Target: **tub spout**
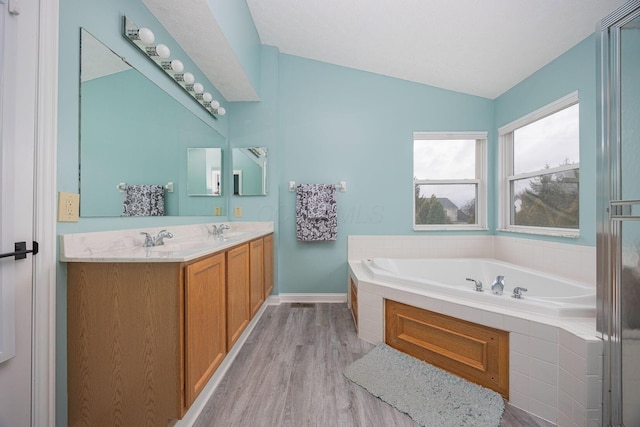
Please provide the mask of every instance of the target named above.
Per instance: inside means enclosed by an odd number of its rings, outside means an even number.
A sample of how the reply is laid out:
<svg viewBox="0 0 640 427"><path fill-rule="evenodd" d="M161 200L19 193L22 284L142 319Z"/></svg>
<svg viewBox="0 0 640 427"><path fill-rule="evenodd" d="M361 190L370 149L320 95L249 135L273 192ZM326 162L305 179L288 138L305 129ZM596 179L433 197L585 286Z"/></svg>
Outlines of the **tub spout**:
<svg viewBox="0 0 640 427"><path fill-rule="evenodd" d="M467 281L473 281L475 284L475 291L479 292L483 292L483 285L481 281L470 278L466 278Z"/></svg>
<svg viewBox="0 0 640 427"><path fill-rule="evenodd" d="M502 295L504 290L504 276L497 276L491 287L492 293L496 295Z"/></svg>

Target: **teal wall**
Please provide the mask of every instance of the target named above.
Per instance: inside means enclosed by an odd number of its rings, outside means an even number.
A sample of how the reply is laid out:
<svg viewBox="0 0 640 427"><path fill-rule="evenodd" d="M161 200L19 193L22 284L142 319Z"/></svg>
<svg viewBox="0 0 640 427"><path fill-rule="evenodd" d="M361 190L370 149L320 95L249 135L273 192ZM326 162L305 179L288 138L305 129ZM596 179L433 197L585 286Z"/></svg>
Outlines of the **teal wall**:
<svg viewBox="0 0 640 427"><path fill-rule="evenodd" d="M495 109L495 130L562 97L575 91L579 92L580 115L580 237L576 239L556 238L518 234L517 237L540 239L591 246L596 245L596 152L598 144L596 130L596 57L595 36L591 36L499 97L494 101ZM498 232L497 234L508 235L514 234ZM497 177L494 181L497 186Z"/></svg>
<svg viewBox="0 0 640 427"><path fill-rule="evenodd" d="M413 131L486 131L491 134L493 126L493 106L490 100L292 56L280 55L280 103L279 114L281 167L278 178L283 189L280 194L279 237L279 291L287 293L323 293L346 292L347 263L347 236L351 234L412 234L413 162ZM289 181L300 183L330 183L347 182L347 193L337 192L338 214L338 239L334 242L301 242L296 240L295 195L285 189Z"/></svg>

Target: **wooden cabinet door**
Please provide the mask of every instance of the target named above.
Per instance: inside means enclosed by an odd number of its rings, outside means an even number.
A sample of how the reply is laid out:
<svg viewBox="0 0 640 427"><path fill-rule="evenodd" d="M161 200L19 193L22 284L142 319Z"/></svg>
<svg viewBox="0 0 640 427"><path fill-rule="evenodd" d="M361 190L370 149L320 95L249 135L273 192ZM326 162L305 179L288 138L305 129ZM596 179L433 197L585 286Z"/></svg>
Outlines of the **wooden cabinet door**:
<svg viewBox="0 0 640 427"><path fill-rule="evenodd" d="M185 309L185 362L186 402L188 407L192 404L222 361L226 353L226 320L225 257L223 252L186 266Z"/></svg>
<svg viewBox="0 0 640 427"><path fill-rule="evenodd" d="M89 426L95 427L167 425L168 420L181 418L184 412L182 341L183 297L183 265L175 263L89 263L68 263L67 288L67 335L68 427Z"/></svg>
<svg viewBox="0 0 640 427"><path fill-rule="evenodd" d="M227 252L227 345L228 352L238 339L250 321L250 291L249 287L250 283L249 264L249 244L247 243L232 249Z"/></svg>
<svg viewBox="0 0 640 427"><path fill-rule="evenodd" d="M267 299L272 292L274 287L273 266L273 234L266 236L265 235L264 239L264 298Z"/></svg>
<svg viewBox="0 0 640 427"><path fill-rule="evenodd" d="M264 262L263 257L263 239L261 238L250 242L250 294L251 314L252 318L260 308L264 300L264 270L263 266Z"/></svg>

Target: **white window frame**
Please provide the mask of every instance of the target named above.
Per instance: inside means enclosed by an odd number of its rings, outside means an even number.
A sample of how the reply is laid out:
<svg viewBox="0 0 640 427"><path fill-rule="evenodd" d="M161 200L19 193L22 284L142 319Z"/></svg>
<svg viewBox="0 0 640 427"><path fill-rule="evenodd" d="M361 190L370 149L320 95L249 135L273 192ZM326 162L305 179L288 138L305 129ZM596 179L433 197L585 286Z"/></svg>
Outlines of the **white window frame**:
<svg viewBox="0 0 640 427"><path fill-rule="evenodd" d="M455 179L433 180L421 180L413 179L412 192L412 219L414 231L431 231L438 230L442 231L453 230L487 230L487 146L488 132L413 132L412 153L416 140L476 140L476 153L475 157L476 163L475 171L476 179ZM455 184L473 184L477 185L476 207L476 224L416 224L415 217L415 186L421 184L434 184L438 185Z"/></svg>
<svg viewBox="0 0 640 427"><path fill-rule="evenodd" d="M580 170L580 163L513 175L513 132L522 127L556 113L575 104L579 104L579 92L575 91L512 122L498 129L500 174L499 197L500 202L499 215L499 231L576 238L580 236L580 224L578 229L549 227L527 226L515 225L511 223L511 183L518 180L543 175L572 170Z"/></svg>

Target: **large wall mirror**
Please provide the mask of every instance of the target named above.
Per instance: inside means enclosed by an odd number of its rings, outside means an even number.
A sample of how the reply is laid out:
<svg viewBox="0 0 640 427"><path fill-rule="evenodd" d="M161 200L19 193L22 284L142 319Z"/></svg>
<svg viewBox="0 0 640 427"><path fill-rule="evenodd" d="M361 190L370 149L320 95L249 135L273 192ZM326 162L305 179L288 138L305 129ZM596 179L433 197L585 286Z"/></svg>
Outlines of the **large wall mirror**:
<svg viewBox="0 0 640 427"><path fill-rule="evenodd" d="M222 161L221 147L226 146L226 139L187 108L127 63L83 28L81 34L80 169L81 217L105 217L122 215L124 194L118 187L121 183L144 185L166 184L173 182L173 192L165 191L165 215L212 215L212 199L188 196L188 148L214 148L219 158L220 170ZM222 187L221 174L216 185Z"/></svg>
<svg viewBox="0 0 640 427"><path fill-rule="evenodd" d="M233 195L242 196L252 196L267 195L267 186L266 182L267 170L267 147L248 147L246 148L234 148L232 151L233 181Z"/></svg>

